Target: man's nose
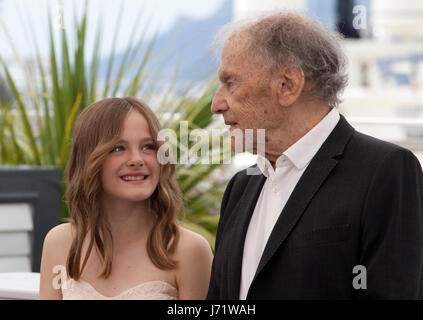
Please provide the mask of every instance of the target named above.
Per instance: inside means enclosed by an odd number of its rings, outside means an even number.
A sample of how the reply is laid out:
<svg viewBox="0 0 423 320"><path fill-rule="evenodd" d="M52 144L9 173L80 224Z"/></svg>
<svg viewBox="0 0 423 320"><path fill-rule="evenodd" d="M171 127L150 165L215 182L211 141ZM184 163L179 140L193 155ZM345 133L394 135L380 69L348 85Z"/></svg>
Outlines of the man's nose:
<svg viewBox="0 0 423 320"><path fill-rule="evenodd" d="M212 101L211 108L211 112L215 114L218 114L223 113L229 109L229 107L226 100L222 95L220 92L220 88L219 88L214 97Z"/></svg>

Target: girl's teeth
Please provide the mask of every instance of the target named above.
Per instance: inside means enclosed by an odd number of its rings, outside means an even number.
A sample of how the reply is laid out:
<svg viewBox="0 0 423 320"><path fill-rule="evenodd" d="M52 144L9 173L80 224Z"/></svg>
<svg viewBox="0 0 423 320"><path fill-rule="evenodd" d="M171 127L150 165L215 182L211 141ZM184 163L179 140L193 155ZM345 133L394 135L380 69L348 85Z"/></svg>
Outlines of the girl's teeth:
<svg viewBox="0 0 423 320"><path fill-rule="evenodd" d="M124 179L122 180L128 181L132 181L143 180L146 178L143 176L127 176L122 178Z"/></svg>

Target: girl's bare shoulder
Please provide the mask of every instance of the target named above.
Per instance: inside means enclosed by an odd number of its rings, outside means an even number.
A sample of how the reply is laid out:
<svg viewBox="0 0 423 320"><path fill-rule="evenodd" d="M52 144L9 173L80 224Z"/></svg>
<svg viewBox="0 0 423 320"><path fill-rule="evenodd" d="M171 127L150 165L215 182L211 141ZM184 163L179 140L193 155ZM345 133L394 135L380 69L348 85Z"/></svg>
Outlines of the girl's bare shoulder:
<svg viewBox="0 0 423 320"><path fill-rule="evenodd" d="M71 223L62 223L52 228L47 234L45 239L48 241L58 241L62 244L64 243L62 242L67 242L72 241L74 232L74 228Z"/></svg>
<svg viewBox="0 0 423 320"><path fill-rule="evenodd" d="M208 256L212 254L210 245L206 239L201 235L188 229L181 226L178 226L179 233L180 235L176 253L179 258L188 258L188 260L192 260L188 256L193 257L191 258L202 256Z"/></svg>
<svg viewBox="0 0 423 320"><path fill-rule="evenodd" d="M180 239L176 251L177 255L176 259L179 264L175 274L179 290L179 299L205 299L209 283L213 256L209 243L202 235L182 227L179 227Z"/></svg>
<svg viewBox="0 0 423 320"><path fill-rule="evenodd" d="M51 256L55 256L58 260L62 260L66 259L69 250L72 243L73 238L74 234L74 229L71 223L64 223L56 226L51 229L47 234L44 240L43 251L47 254Z"/></svg>

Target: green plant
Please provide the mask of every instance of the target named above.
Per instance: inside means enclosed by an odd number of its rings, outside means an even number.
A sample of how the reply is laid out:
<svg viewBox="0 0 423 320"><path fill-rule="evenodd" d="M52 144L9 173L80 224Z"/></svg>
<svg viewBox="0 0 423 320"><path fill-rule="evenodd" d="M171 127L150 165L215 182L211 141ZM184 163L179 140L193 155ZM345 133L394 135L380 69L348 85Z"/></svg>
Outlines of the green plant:
<svg viewBox="0 0 423 320"><path fill-rule="evenodd" d="M130 38L117 72L113 72L116 58L115 50L121 21L121 7L108 64L105 84L101 87L98 74L100 55L102 24L101 19L96 28L96 35L93 52L87 52L86 39L88 22L87 4L79 22L74 14L75 30L59 29L60 37L56 38L50 15L48 21L49 58L47 63L43 62L35 36L32 34L35 51L36 72L28 72L28 65L21 61L20 66L25 76L26 86L20 88L4 60L0 55L0 63L3 69L5 80L12 95L9 103L0 103L0 164L24 164L36 166L58 166L64 170L69 155L71 134L75 118L86 106L99 99L110 96L137 96L148 103L154 91L155 82L151 81L147 86L145 80L149 75L155 37L148 41L144 40L147 26L141 27L138 18L132 29ZM196 164L177 164L178 173L177 178L184 195L185 215L180 217L182 224L206 237L213 249L218 217L217 213L225 182L217 182L205 187L200 184L214 175L223 166ZM177 130L181 120L188 121L190 130L209 127L213 119L210 110L210 104L215 88L215 83L210 81L197 91L197 98L191 98L188 88L183 94L176 94L172 82L158 107L157 112L162 121L163 127ZM9 40L9 44L14 50L14 45L6 27L2 25L4 31ZM73 50L71 46L70 38L76 39ZM67 208L63 205L63 217L67 216ZM158 70L156 75L151 75L153 79L157 78ZM188 151L179 148L180 153ZM136 37L138 30L143 31ZM131 69L136 71L130 76ZM63 191L67 188L63 182ZM138 59L142 51L143 57ZM30 115L29 110L35 110Z"/></svg>

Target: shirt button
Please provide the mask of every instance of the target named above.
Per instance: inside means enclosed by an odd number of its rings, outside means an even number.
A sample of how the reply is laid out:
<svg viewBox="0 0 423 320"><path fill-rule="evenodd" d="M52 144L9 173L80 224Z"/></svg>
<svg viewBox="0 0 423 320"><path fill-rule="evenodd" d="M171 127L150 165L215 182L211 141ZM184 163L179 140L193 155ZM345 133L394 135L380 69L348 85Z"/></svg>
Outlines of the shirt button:
<svg viewBox="0 0 423 320"><path fill-rule="evenodd" d="M279 191L279 187L278 186L274 186L272 189L274 193L277 193Z"/></svg>

